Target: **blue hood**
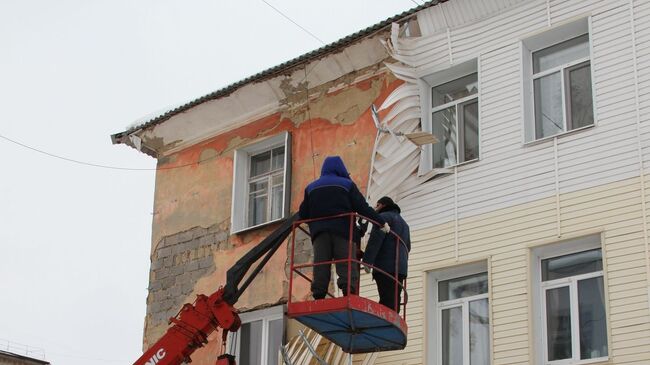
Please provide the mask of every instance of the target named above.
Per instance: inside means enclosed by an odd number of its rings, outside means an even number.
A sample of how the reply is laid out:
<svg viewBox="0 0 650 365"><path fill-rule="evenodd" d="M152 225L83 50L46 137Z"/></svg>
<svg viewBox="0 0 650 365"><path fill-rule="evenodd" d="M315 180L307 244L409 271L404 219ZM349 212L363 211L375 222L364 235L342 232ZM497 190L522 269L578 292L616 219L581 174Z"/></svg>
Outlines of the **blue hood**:
<svg viewBox="0 0 650 365"><path fill-rule="evenodd" d="M321 176L330 175L334 175L348 179L349 179L349 174L346 168L342 159L338 156L329 156L324 160L321 171Z"/></svg>

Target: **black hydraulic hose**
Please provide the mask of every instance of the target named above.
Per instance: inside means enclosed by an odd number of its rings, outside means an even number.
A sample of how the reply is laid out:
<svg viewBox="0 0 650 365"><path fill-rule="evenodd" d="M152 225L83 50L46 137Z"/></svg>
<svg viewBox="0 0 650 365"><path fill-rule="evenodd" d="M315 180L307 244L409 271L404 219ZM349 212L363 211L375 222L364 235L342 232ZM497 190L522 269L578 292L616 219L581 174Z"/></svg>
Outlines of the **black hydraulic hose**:
<svg viewBox="0 0 650 365"><path fill-rule="evenodd" d="M238 260L227 272L226 283L224 287L224 300L231 305L234 305L256 276L290 234L294 222L299 219L297 212L282 223L279 227L263 240ZM263 255L263 260L259 263L247 278L241 287L238 286L249 270Z"/></svg>

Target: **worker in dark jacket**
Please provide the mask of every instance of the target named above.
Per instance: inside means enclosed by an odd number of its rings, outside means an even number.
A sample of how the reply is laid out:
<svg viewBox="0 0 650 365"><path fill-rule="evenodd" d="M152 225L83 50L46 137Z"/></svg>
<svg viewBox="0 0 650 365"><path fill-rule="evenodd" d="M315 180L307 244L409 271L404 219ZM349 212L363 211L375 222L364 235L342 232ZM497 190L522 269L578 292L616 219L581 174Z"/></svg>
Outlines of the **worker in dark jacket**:
<svg viewBox="0 0 650 365"><path fill-rule="evenodd" d="M390 228L384 219L371 208L352 180L340 156L331 156L326 158L322 166L321 177L309 184L305 189L304 198L299 210L301 219L308 219L326 217L346 213L355 212L374 220L381 225L380 230L384 232L390 232ZM308 224L313 245L314 253L314 264L340 259L348 259L350 230L350 217L339 218L315 221ZM329 264L314 265L314 275L311 288L314 299L323 299L327 292L331 272ZM336 263L337 281L338 286L347 296L348 276L348 263ZM357 266L353 265L350 275L351 281L351 293L357 293L358 271ZM353 259L356 252L356 247L352 247Z"/></svg>
<svg viewBox="0 0 650 365"><path fill-rule="evenodd" d="M398 242L394 234L387 234L380 230L373 229L369 238L363 258L363 262L371 265L389 274L389 276L373 269L373 278L376 283L380 299L380 304L399 312L399 304L401 300L402 285L407 276L408 256L411 247L409 226L400 215L401 211L398 205L389 197L383 197L378 201L375 209L390 226L393 232L401 238L402 242ZM400 284L397 289L397 297L395 291L395 280L396 268L398 280Z"/></svg>

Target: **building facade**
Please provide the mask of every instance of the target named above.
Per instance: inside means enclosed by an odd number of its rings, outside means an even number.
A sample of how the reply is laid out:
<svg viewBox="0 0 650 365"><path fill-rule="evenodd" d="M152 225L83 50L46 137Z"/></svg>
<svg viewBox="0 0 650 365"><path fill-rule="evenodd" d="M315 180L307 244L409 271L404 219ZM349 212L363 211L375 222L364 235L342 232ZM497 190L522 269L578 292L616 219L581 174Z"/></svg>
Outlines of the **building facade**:
<svg viewBox="0 0 650 365"><path fill-rule="evenodd" d="M145 334L145 347L164 332L167 318L198 293L214 291L223 282L229 266L299 205L305 185L314 178L325 155L341 155L371 202L386 194L397 200L411 229L412 247L408 283L408 344L406 350L379 354L376 364L650 364L650 251L648 237L648 174L650 144L650 2L635 0L612 1L592 0L451 0L430 2L335 43L157 117L112 137L116 143L125 143L158 158L150 288ZM287 250L278 253L238 305L247 311L240 339L240 355L251 363L272 364L268 357L279 342L274 333L292 332L279 305L287 300ZM419 147L406 140L377 132L369 112L374 103L387 126L397 132L431 131L441 142ZM374 283L364 274L362 295L375 296ZM199 364L216 350L216 345L204 349L195 356ZM309 260L309 243L302 245L302 260Z"/></svg>

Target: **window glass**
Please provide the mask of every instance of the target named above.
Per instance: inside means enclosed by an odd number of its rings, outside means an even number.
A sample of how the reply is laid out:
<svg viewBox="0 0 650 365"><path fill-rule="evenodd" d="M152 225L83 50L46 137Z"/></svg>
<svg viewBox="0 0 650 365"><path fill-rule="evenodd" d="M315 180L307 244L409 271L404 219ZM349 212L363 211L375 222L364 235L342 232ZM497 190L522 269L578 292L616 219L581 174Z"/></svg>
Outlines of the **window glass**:
<svg viewBox="0 0 650 365"><path fill-rule="evenodd" d="M477 93L478 91L477 73L474 73L460 78L434 87L432 89L432 106L434 107L442 105Z"/></svg>
<svg viewBox="0 0 650 365"><path fill-rule="evenodd" d="M272 176L272 185L273 187L282 186L283 184L283 175L281 174L276 174Z"/></svg>
<svg viewBox="0 0 650 365"><path fill-rule="evenodd" d="M469 334L470 356L470 365L490 365L489 316L488 299L481 299L479 300L469 302Z"/></svg>
<svg viewBox="0 0 650 365"><path fill-rule="evenodd" d="M560 71L534 80L534 91L536 138L542 138L554 135L564 130L564 124L561 81Z"/></svg>
<svg viewBox="0 0 650 365"><path fill-rule="evenodd" d="M439 350L435 352L438 360L435 364L452 365L490 365L491 344L490 339L488 285L488 277L487 272L459 276L445 280L436 281L438 297L436 304L437 319L436 328L436 345ZM470 272L476 272L477 264L466 269L462 268L454 269L457 275L462 275L461 271Z"/></svg>
<svg viewBox="0 0 650 365"><path fill-rule="evenodd" d="M431 87L430 92L431 101L430 120L426 120L427 125L439 142L432 144L430 148L432 168L447 168L468 161L479 159L479 116L478 73L474 72L448 82ZM443 78L447 79L451 78L447 71ZM468 71L467 67L462 67L463 73Z"/></svg>
<svg viewBox="0 0 650 365"><path fill-rule="evenodd" d="M463 365L463 343L462 310L460 306L448 309L442 310L441 316L442 336L442 361L443 365Z"/></svg>
<svg viewBox="0 0 650 365"><path fill-rule="evenodd" d="M444 301L457 299L477 295L488 293L488 288L487 273L481 273L448 280L440 281L438 287L439 292L438 295L439 301Z"/></svg>
<svg viewBox="0 0 650 365"><path fill-rule="evenodd" d="M432 131L439 141L438 143L433 144L433 168L441 168L455 165L457 164L456 153L457 148L456 143L457 139L456 122L456 107L455 106L433 113L432 118Z"/></svg>
<svg viewBox="0 0 650 365"><path fill-rule="evenodd" d="M540 294L545 303L538 308L541 312L536 314L543 318L543 325L540 329L544 334L547 361L560 361L573 364L583 360L608 358L607 321L605 299L605 289L603 271L602 252L599 247L586 250L540 260L541 270ZM560 247L556 245L543 248L541 254L569 252L583 245L597 247L597 237L593 236L578 239L574 242L568 242Z"/></svg>
<svg viewBox="0 0 650 365"><path fill-rule="evenodd" d="M591 68L589 63L585 63L568 71L568 76L570 95L570 106L571 114L569 130L575 129L594 124L592 91L591 84Z"/></svg>
<svg viewBox="0 0 650 365"><path fill-rule="evenodd" d="M461 124L463 129L463 157L462 161L468 161L478 159L479 155L478 122L479 122L478 115L478 100L462 105L463 124Z"/></svg>
<svg viewBox="0 0 650 365"><path fill-rule="evenodd" d="M263 324L261 320L242 324L240 331L241 335L240 344L240 355L238 360L240 365L256 365L261 364L261 356L262 332Z"/></svg>
<svg viewBox="0 0 650 365"><path fill-rule="evenodd" d="M267 365L278 365L278 356L280 347L283 343L284 327L282 318L278 319L269 321L268 347L267 354Z"/></svg>
<svg viewBox="0 0 650 365"><path fill-rule="evenodd" d="M606 318L604 295L603 276L578 281L579 320L580 332L580 349L581 359L588 359L608 356Z"/></svg>
<svg viewBox="0 0 650 365"><path fill-rule="evenodd" d="M587 33L578 37L565 41L544 49L534 52L533 53L533 73L541 72L582 58L589 57L589 37Z"/></svg>
<svg viewBox="0 0 650 365"><path fill-rule="evenodd" d="M250 162L250 177L258 176L269 172L271 155L271 151L266 151L268 152L261 153L257 155L252 156Z"/></svg>
<svg viewBox="0 0 650 365"><path fill-rule="evenodd" d="M283 195L283 177L280 173L279 175L273 176L272 181L273 184L272 189L272 196L271 209L272 215L271 219L279 219L282 215L283 203L282 199Z"/></svg>
<svg viewBox="0 0 650 365"><path fill-rule="evenodd" d="M236 233L274 221L284 218L289 212L285 207L289 200L291 179L285 161L290 153L291 140L289 132L284 132L271 137L235 150L233 163L234 173L232 186L233 192L231 222L231 233Z"/></svg>
<svg viewBox="0 0 650 365"><path fill-rule="evenodd" d="M275 148L272 152L272 157L271 170L275 170L280 169L284 167L284 146L280 146L282 147Z"/></svg>
<svg viewBox="0 0 650 365"><path fill-rule="evenodd" d="M542 280L545 281L553 280L602 270L602 254L600 249L596 249L577 253L542 260Z"/></svg>
<svg viewBox="0 0 650 365"><path fill-rule="evenodd" d="M249 186L250 191L249 195L248 220L251 226L266 222L268 196L267 195L267 188L268 182L266 180L258 182L250 183Z"/></svg>
<svg viewBox="0 0 650 365"><path fill-rule="evenodd" d="M530 108L525 104L527 116L525 137L527 141L554 136L562 133L594 124L594 119L590 59L590 42L589 33L581 35L540 50L531 53L532 70L525 82L526 93L532 92L533 98ZM587 23L583 21L585 32ZM526 102L531 103L527 97Z"/></svg>
<svg viewBox="0 0 650 365"><path fill-rule="evenodd" d="M249 197L248 204L248 226L253 226L262 224L268 221L278 219L283 216L284 171L284 163L285 147L281 146L273 149L250 157Z"/></svg>
<svg viewBox="0 0 650 365"><path fill-rule="evenodd" d="M570 295L569 286L546 290L547 335L547 342L548 360L551 361L570 358L572 357L571 326L570 299Z"/></svg>

